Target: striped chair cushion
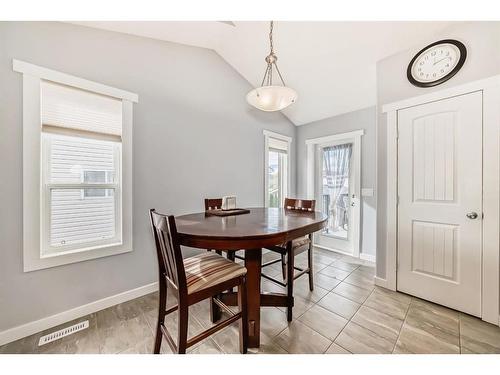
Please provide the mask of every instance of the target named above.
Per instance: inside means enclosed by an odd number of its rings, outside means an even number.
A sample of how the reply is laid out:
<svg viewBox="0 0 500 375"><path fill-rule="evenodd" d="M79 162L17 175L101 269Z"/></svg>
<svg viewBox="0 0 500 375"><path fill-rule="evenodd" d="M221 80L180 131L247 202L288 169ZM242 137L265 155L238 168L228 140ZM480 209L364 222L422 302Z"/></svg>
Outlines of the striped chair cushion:
<svg viewBox="0 0 500 375"><path fill-rule="evenodd" d="M241 265L228 260L217 254L211 252L187 258L184 261L188 290L188 294L190 294L223 282L239 276L245 275L247 271L246 268Z"/></svg>
<svg viewBox="0 0 500 375"><path fill-rule="evenodd" d="M302 237L297 238L293 240L292 241L292 248L295 249L307 244L308 244L311 242L309 238L309 236L304 236ZM286 242L280 245L279 246L279 247L286 248Z"/></svg>

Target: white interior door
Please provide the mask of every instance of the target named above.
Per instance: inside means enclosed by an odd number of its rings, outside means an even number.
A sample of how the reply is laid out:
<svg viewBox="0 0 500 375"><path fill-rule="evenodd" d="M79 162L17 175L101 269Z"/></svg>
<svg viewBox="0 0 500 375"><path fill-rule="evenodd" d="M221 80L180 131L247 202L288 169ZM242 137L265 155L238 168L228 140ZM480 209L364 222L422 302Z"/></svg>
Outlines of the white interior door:
<svg viewBox="0 0 500 375"><path fill-rule="evenodd" d="M481 316L481 238L482 216L482 95L480 91L398 111L398 193L399 197L398 212L398 256L397 289L404 292L477 316Z"/></svg>
<svg viewBox="0 0 500 375"><path fill-rule="evenodd" d="M326 228L315 236L315 244L322 247L347 253L355 256L359 256L359 233L360 203L359 199L360 183L360 149L359 138L342 139L318 145L316 161L316 196L317 208L328 216L328 222Z"/></svg>

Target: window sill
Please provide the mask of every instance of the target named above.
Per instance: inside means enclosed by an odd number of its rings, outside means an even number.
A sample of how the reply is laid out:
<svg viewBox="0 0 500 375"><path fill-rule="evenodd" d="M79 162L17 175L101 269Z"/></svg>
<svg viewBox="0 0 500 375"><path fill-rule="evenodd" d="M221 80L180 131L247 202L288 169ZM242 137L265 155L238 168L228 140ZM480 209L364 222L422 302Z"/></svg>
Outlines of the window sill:
<svg viewBox="0 0 500 375"><path fill-rule="evenodd" d="M25 257L24 262L24 272L34 271L69 264L115 255L131 252L133 250L131 244L112 244L90 248L85 249L73 250L62 253L52 254L41 256L37 258Z"/></svg>
<svg viewBox="0 0 500 375"><path fill-rule="evenodd" d="M77 248L60 251L54 250L50 251L43 251L40 259L45 259L74 254L97 250L103 250L112 247L116 248L124 244L120 241L115 241L116 242L105 243L107 244L94 245L82 248Z"/></svg>

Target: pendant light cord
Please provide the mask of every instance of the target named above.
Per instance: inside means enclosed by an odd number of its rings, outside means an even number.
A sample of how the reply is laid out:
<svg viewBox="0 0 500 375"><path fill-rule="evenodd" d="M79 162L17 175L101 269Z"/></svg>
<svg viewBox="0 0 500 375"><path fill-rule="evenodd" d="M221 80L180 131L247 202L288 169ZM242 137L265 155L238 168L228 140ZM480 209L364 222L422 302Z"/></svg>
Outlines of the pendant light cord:
<svg viewBox="0 0 500 375"><path fill-rule="evenodd" d="M273 21L270 21L270 31L269 35L270 45L270 54L274 54L273 37Z"/></svg>
<svg viewBox="0 0 500 375"><path fill-rule="evenodd" d="M269 34L270 48L270 54L266 57L267 65L261 85L263 87L265 82L267 86L272 86L273 64L275 68L284 87L286 85L277 65L277 57L274 53L273 32L274 22L270 20L270 30Z"/></svg>

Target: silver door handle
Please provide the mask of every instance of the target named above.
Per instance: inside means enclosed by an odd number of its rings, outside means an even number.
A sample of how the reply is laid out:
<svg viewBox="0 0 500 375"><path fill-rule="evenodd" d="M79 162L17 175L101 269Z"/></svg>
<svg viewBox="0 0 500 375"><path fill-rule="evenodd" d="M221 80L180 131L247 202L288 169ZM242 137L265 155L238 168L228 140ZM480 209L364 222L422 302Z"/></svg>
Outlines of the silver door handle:
<svg viewBox="0 0 500 375"><path fill-rule="evenodd" d="M475 212L470 212L466 214L467 218L471 219L472 220L476 219L478 216L479 215Z"/></svg>

